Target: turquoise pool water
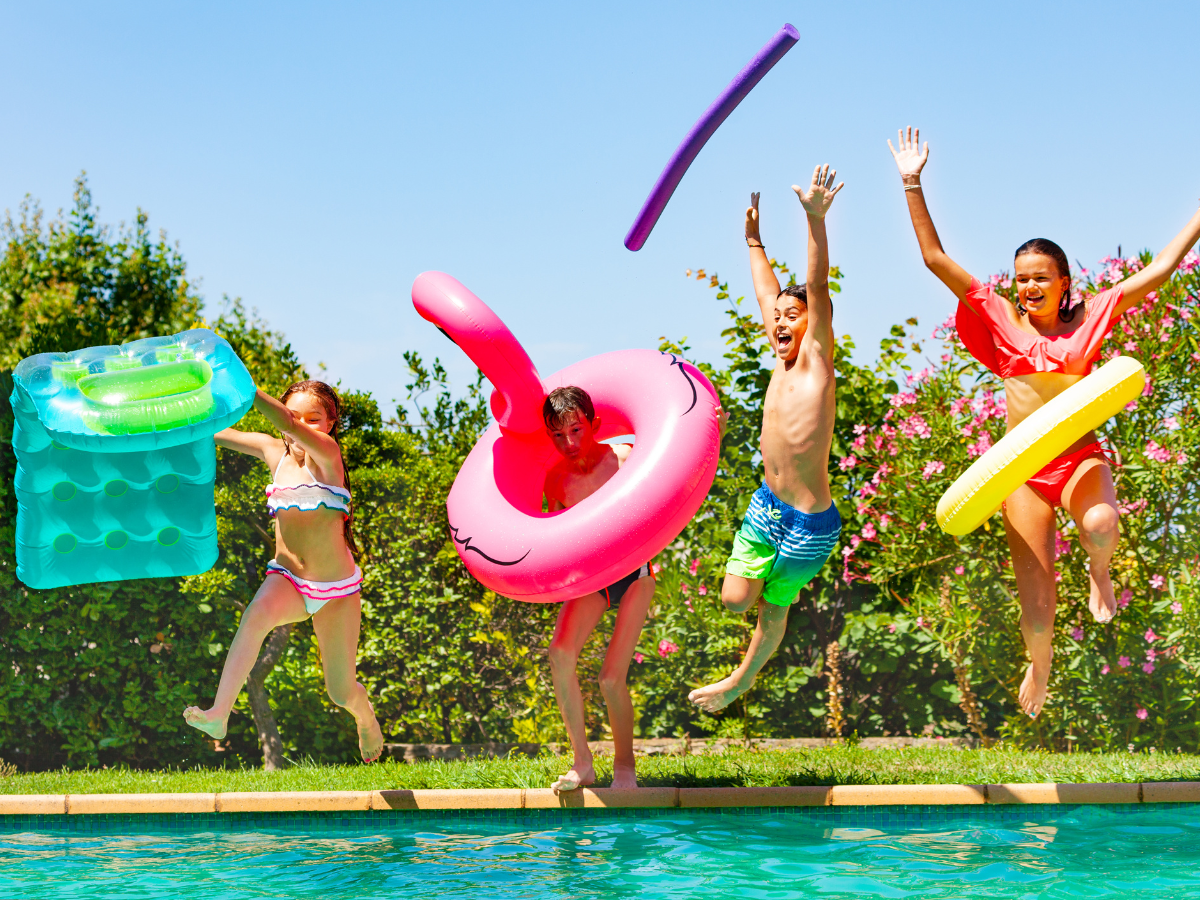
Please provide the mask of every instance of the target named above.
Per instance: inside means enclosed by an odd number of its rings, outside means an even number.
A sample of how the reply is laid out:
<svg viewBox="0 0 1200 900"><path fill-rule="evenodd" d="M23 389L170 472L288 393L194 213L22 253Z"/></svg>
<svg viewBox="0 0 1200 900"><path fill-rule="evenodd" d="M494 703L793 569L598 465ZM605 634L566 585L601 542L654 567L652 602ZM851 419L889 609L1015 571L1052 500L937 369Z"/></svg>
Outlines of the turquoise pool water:
<svg viewBox="0 0 1200 900"><path fill-rule="evenodd" d="M707 811L495 812L475 814L396 813L157 816L0 817L0 898L321 898L469 897L478 900L554 898L678 897L799 898L1200 898L1200 803L1147 806L935 807L824 808L777 811Z"/></svg>

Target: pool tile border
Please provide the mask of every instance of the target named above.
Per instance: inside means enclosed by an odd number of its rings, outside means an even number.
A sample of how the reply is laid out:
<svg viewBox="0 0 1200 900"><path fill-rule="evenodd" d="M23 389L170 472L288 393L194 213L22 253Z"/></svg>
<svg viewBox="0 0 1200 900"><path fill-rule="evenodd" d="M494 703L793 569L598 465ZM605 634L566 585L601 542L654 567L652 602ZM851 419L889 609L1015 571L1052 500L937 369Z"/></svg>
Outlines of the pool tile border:
<svg viewBox="0 0 1200 900"><path fill-rule="evenodd" d="M91 815L177 813L244 813L495 810L531 809L542 810L806 807L928 806L1078 804L1200 803L1200 781L1155 783L940 785L843 785L829 786L676 788L663 787L628 790L599 788L559 794L547 789L329 791L325 792L243 792L168 794L0 795L0 815Z"/></svg>

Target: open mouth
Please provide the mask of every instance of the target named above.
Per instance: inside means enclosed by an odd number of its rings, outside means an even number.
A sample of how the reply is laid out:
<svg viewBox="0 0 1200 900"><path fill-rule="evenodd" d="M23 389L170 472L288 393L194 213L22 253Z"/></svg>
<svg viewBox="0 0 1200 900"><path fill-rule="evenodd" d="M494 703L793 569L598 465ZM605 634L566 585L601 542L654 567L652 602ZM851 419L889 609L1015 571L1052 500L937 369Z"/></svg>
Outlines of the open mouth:
<svg viewBox="0 0 1200 900"><path fill-rule="evenodd" d="M792 336L786 332L777 332L776 338L778 348L783 349L790 347L792 340Z"/></svg>

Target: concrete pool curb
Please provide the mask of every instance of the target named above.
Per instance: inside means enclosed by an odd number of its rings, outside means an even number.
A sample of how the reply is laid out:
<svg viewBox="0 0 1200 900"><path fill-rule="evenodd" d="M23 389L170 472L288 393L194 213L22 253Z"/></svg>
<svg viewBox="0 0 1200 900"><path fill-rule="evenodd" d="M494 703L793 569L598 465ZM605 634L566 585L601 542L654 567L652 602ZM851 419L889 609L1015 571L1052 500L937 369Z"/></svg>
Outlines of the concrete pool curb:
<svg viewBox="0 0 1200 900"><path fill-rule="evenodd" d="M623 790L600 788L558 795L549 789L398 790L327 792L241 792L165 794L0 795L0 815L80 815L156 813L334 812L339 811L540 809L677 808L683 809L823 806L1035 804L1126 804L1200 801L1200 782L1166 782L1158 783L1037 783L982 785L947 784L681 788L657 787Z"/></svg>

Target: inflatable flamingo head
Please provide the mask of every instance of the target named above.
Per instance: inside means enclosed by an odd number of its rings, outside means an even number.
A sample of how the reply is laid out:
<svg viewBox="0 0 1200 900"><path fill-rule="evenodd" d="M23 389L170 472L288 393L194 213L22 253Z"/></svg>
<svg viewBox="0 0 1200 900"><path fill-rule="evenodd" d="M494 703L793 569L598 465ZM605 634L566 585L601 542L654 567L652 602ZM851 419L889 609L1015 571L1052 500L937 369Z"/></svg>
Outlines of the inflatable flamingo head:
<svg viewBox="0 0 1200 900"><path fill-rule="evenodd" d="M719 452L716 392L700 370L671 354L648 350L617 351L585 360L542 380L524 349L495 313L460 283L445 273L429 272L418 276L411 291L417 311L447 334L477 364L495 388L490 403L497 420L479 439L459 472L446 502L450 533L465 567L485 586L507 597L534 602L557 602L600 590L634 571L666 547L699 509L715 475ZM545 474L560 458L542 418L543 400L553 389L576 385L589 395L599 424L593 435L598 440L634 434L635 446L618 472L595 493L568 509L544 512Z"/></svg>

